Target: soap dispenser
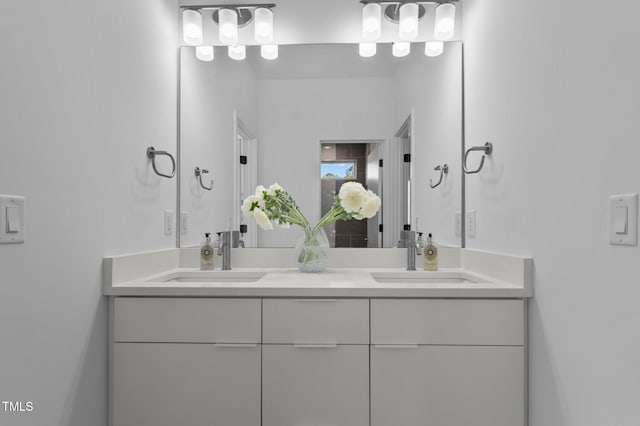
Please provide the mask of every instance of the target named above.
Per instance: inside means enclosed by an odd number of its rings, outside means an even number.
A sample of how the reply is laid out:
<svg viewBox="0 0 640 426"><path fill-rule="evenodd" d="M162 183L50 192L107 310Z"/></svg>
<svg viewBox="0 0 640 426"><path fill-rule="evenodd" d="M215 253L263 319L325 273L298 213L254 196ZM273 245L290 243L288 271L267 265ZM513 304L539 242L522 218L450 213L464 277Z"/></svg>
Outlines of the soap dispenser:
<svg viewBox="0 0 640 426"><path fill-rule="evenodd" d="M417 232L417 237L416 246L417 250L416 255L421 255L423 254L422 251L424 249L425 245L425 243L423 239L423 232Z"/></svg>
<svg viewBox="0 0 640 426"><path fill-rule="evenodd" d="M200 251L200 270L210 270L214 269L214 250L213 246L211 242L210 233L205 233L205 241L202 243Z"/></svg>
<svg viewBox="0 0 640 426"><path fill-rule="evenodd" d="M432 241L432 235L433 234L429 233L423 252L424 256L424 269L427 271L438 271L438 249Z"/></svg>

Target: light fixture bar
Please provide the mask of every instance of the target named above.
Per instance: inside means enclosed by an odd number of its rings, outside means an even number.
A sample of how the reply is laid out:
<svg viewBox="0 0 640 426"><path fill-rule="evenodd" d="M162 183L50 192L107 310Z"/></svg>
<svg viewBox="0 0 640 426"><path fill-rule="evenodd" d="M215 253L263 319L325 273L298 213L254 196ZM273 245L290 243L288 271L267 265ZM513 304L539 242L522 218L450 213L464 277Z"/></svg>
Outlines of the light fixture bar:
<svg viewBox="0 0 640 426"><path fill-rule="evenodd" d="M253 10L259 8L266 8L271 9L277 6L275 3L265 3L263 4L225 4L221 5L217 4L213 5L184 5L180 6L180 10L208 10L231 9L246 9Z"/></svg>
<svg viewBox="0 0 640 426"><path fill-rule="evenodd" d="M380 1L376 0L361 0L360 3L364 5L372 3L383 5L401 5L407 3L415 3L425 5L437 5L449 3L456 3L461 0L430 0L424 1L420 0L416 1L406 0L395 1L387 0Z"/></svg>

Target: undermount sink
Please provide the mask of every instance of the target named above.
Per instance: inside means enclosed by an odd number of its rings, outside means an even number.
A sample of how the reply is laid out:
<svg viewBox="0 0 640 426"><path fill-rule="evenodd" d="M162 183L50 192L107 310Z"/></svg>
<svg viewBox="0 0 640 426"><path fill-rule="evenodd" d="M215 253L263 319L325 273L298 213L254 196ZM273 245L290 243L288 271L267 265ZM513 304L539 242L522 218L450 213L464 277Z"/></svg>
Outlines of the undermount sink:
<svg viewBox="0 0 640 426"><path fill-rule="evenodd" d="M375 272L370 274L374 281L378 283L391 284L471 284L483 282L483 280L470 274L459 271L436 271L432 272L424 271L403 271L399 272Z"/></svg>
<svg viewBox="0 0 640 426"><path fill-rule="evenodd" d="M158 278L156 278L152 281L169 282L196 283L198 282L213 283L251 283L259 280L266 274L262 272L224 271L192 271L188 272L174 272Z"/></svg>

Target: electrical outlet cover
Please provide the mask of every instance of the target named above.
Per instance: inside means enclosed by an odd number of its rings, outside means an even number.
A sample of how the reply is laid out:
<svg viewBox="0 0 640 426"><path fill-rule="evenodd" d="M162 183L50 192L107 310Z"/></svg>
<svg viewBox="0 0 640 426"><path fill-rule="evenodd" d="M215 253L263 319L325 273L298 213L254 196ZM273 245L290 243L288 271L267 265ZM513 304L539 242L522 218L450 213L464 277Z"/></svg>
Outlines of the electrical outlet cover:
<svg viewBox="0 0 640 426"><path fill-rule="evenodd" d="M184 212L181 212L180 217L181 215L180 222L180 231L182 235L183 235L187 234L188 230L188 213Z"/></svg>
<svg viewBox="0 0 640 426"><path fill-rule="evenodd" d="M169 236L173 234L174 220L174 213L173 211L165 210L164 219L164 235Z"/></svg>
<svg viewBox="0 0 640 426"><path fill-rule="evenodd" d="M471 238L475 238L477 229L476 230L477 225L476 220L476 211L474 210L469 210L466 214L466 236Z"/></svg>

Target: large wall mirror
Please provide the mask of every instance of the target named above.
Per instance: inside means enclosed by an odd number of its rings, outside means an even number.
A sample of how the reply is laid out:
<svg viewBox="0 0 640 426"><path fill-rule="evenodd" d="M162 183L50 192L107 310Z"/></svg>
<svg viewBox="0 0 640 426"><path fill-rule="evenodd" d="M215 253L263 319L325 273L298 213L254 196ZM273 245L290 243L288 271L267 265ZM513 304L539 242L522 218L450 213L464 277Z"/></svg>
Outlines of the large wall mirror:
<svg viewBox="0 0 640 426"><path fill-rule="evenodd" d="M380 44L376 56L369 58L360 57L355 44L280 45L279 58L271 61L260 58L259 47L248 47L245 61L231 60L222 48L216 48L214 61L206 62L196 59L194 47L181 47L180 100L180 186L179 209L186 218L186 231L181 225L180 246L187 247L199 244L205 232L246 229L242 237L245 247L292 247L302 232L296 227L263 231L240 215L240 202L260 184L267 186L276 182L292 195L308 219L314 223L329 206L340 184L355 179L382 197L382 209L375 218L359 223L339 222L325 229L334 247L396 247L403 227L433 234L436 242L459 247L462 242L455 226L456 213L461 209L462 183L460 159L462 146L462 46L460 42L447 42L443 54L436 57L425 57L423 44L412 45L412 51L407 57L393 57L389 44ZM442 173L445 163L449 173Z"/></svg>

